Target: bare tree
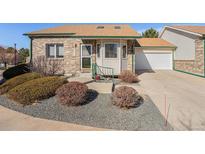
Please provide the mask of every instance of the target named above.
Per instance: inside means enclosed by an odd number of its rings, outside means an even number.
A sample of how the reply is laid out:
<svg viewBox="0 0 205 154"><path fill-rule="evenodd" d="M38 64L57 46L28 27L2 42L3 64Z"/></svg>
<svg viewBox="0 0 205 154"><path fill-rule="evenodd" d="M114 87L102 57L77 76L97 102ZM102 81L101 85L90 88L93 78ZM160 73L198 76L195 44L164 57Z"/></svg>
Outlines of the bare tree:
<svg viewBox="0 0 205 154"><path fill-rule="evenodd" d="M64 74L64 70L61 68L63 68L62 65L63 65L62 60L56 59L47 58L44 56L39 56L35 58L34 59L32 63L32 71L37 72L43 75L48 76L46 75L51 75Z"/></svg>
<svg viewBox="0 0 205 154"><path fill-rule="evenodd" d="M5 55L6 51L3 47L0 47L0 63L3 63L5 68L6 68L6 63L7 65L6 61L5 57L6 59Z"/></svg>
<svg viewBox="0 0 205 154"><path fill-rule="evenodd" d="M64 72L62 68L63 68L62 63L62 61L58 59L49 59L48 62L48 74L54 75L57 74L64 74Z"/></svg>
<svg viewBox="0 0 205 154"><path fill-rule="evenodd" d="M8 50L2 47L0 47L0 63L3 63L5 68L7 67L7 64L13 64L14 62L14 52L10 51L11 48L7 48L10 50Z"/></svg>

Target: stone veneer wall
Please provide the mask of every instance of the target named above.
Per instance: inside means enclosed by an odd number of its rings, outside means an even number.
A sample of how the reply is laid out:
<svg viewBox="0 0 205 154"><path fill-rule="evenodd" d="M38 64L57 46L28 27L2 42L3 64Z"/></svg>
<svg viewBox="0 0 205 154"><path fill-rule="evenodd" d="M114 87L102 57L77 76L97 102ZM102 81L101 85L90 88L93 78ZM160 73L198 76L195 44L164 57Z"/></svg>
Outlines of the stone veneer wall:
<svg viewBox="0 0 205 154"><path fill-rule="evenodd" d="M32 43L32 48L33 60L39 56L46 56L46 44L53 43L60 43L64 44L64 58L62 58L58 59L62 61L62 69L64 70L65 74L74 74L82 72L91 72L91 69L82 69L81 71L81 65L80 54L81 44L92 44L93 51L92 56L92 60L93 64L96 60L95 58L96 52L96 40L84 40L76 38L33 38Z"/></svg>
<svg viewBox="0 0 205 154"><path fill-rule="evenodd" d="M54 38L50 37L52 38L33 38L32 43L32 56L33 60L39 56L46 56L46 44L53 43L60 43L64 44L64 58L61 58L63 70L64 70L65 74L74 74L82 72L91 72L91 69L82 69L81 71L81 65L80 52L81 44L92 44L93 53L92 54L92 63L96 63L96 45L97 41L95 40L88 40L84 39L84 40L77 38ZM127 69L132 71L134 70L133 57L133 52L134 52L133 48L134 42L128 39L127 44L128 53L127 58ZM109 40L102 40L105 41L119 42L119 40L111 40L107 39ZM124 43L127 41L125 40L120 41Z"/></svg>
<svg viewBox="0 0 205 154"><path fill-rule="evenodd" d="M174 66L176 70L179 70L195 74L202 75L204 76L204 47L204 41L202 40L196 40L195 43L195 60L174 60Z"/></svg>
<svg viewBox="0 0 205 154"><path fill-rule="evenodd" d="M127 70L129 70L133 72L135 72L135 59L132 58L136 57L133 55L135 55L134 50L134 46L136 46L136 42L137 41L129 40L127 42L127 51L128 49L127 54Z"/></svg>

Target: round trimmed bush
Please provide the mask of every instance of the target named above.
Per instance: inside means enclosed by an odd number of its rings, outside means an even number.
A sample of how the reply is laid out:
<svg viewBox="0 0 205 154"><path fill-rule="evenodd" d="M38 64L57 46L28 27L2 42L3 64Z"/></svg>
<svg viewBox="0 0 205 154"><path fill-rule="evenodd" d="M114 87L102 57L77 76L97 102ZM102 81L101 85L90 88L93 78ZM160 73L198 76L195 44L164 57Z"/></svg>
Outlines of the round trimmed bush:
<svg viewBox="0 0 205 154"><path fill-rule="evenodd" d="M56 93L59 100L61 104L67 105L70 106L75 106L84 104L86 102L88 89L87 85L84 84L79 82L70 82L66 84L65 84L59 88L57 89Z"/></svg>
<svg viewBox="0 0 205 154"><path fill-rule="evenodd" d="M6 79L10 79L18 75L19 75L30 72L30 68L28 64L21 64L10 68L3 72L3 78Z"/></svg>
<svg viewBox="0 0 205 154"><path fill-rule="evenodd" d="M22 84L17 86L9 91L8 93L8 97L24 105L28 105L39 101L43 99L46 99L55 95L55 90L64 84L68 82L67 81L65 78L54 76L51 77L44 77L28 81Z"/></svg>
<svg viewBox="0 0 205 154"><path fill-rule="evenodd" d="M25 82L38 78L39 78L42 76L38 73L24 73L26 74L19 75L6 81L6 82L1 85L0 86L0 95L1 95L7 92L13 88Z"/></svg>
<svg viewBox="0 0 205 154"><path fill-rule="evenodd" d="M139 80L136 74L135 74L128 70L123 70L125 71L122 71L119 77L119 78L125 82L132 83L139 82Z"/></svg>
<svg viewBox="0 0 205 154"><path fill-rule="evenodd" d="M142 103L143 99L139 94L138 96L138 92L133 88L125 86L121 86L121 87L116 88L112 94L112 101L113 105L115 105L121 108L127 108L127 109L139 106Z"/></svg>

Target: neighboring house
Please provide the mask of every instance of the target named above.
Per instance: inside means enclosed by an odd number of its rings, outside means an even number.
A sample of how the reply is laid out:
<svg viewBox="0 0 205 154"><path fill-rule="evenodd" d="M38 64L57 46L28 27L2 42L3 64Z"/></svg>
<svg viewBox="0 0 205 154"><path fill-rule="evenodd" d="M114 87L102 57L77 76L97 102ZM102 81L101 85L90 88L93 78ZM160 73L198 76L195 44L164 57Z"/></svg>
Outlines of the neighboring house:
<svg viewBox="0 0 205 154"><path fill-rule="evenodd" d="M33 60L39 56L45 55L48 58L53 58L57 59L62 60L64 67L65 74L75 74L81 72L91 72L92 63L101 66L114 68L114 74L117 75L123 70L130 70L135 72L134 49L136 45L136 39L141 37L139 33L138 33L127 24L81 24L79 25L68 25L31 32L26 34L31 40L31 59Z"/></svg>
<svg viewBox="0 0 205 154"><path fill-rule="evenodd" d="M205 26L165 26L161 33L159 37L163 39L168 41L177 46L176 50L174 53L174 69L183 72L196 75L199 76L205 77L205 51L204 45L205 45L204 41L205 37Z"/></svg>

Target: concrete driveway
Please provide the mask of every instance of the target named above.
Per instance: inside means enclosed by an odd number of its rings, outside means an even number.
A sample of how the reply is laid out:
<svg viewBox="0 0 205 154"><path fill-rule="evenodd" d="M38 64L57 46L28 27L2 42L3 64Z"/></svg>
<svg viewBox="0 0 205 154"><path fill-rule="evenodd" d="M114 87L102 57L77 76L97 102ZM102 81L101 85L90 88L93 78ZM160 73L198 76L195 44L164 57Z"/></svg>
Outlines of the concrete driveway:
<svg viewBox="0 0 205 154"><path fill-rule="evenodd" d="M142 93L148 94L159 109L162 114L165 115L165 96L167 104L166 109L168 111L168 103L170 106L168 114L168 119L169 123L173 126L175 130L205 130L205 78L198 77L174 71L157 71L153 73L143 73L139 75L140 82L136 89Z"/></svg>

